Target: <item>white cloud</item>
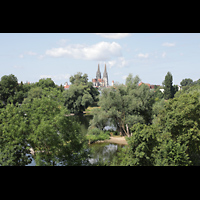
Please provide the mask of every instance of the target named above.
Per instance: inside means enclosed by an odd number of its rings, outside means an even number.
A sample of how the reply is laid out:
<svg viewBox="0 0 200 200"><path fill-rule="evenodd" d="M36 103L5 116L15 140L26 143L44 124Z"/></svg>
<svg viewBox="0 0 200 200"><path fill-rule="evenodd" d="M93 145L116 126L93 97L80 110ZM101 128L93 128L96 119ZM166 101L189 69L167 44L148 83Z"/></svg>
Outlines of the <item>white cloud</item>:
<svg viewBox="0 0 200 200"><path fill-rule="evenodd" d="M107 62L109 63L107 64L109 68L111 68L116 64L116 60L112 60Z"/></svg>
<svg viewBox="0 0 200 200"><path fill-rule="evenodd" d="M129 61L125 60L125 58L123 57L119 57L119 67L122 68L128 65Z"/></svg>
<svg viewBox="0 0 200 200"><path fill-rule="evenodd" d="M170 43L166 42L162 44L162 46L171 47L175 46L175 43Z"/></svg>
<svg viewBox="0 0 200 200"><path fill-rule="evenodd" d="M46 55L40 55L39 54L38 59L42 60L45 56Z"/></svg>
<svg viewBox="0 0 200 200"><path fill-rule="evenodd" d="M129 76L125 75L121 77L123 78L121 79L125 80L127 80L125 79Z"/></svg>
<svg viewBox="0 0 200 200"><path fill-rule="evenodd" d="M141 58L148 58L149 56L149 54L148 53L144 54L140 53L136 55L138 56L136 57Z"/></svg>
<svg viewBox="0 0 200 200"><path fill-rule="evenodd" d="M108 42L100 42L96 44L90 46L77 44L73 45L69 45L65 47L56 48L52 48L52 49L46 51L45 54L48 56L55 57L59 57L66 56L71 57L76 59L93 60L99 60L97 61L104 60L109 60L112 56L117 57L121 56L121 47L118 43L114 42L110 43Z"/></svg>
<svg viewBox="0 0 200 200"><path fill-rule="evenodd" d="M57 44L61 46L65 46L66 44L69 40L67 39L62 39L58 41Z"/></svg>
<svg viewBox="0 0 200 200"><path fill-rule="evenodd" d="M22 58L25 56L22 54L20 54L19 57Z"/></svg>
<svg viewBox="0 0 200 200"><path fill-rule="evenodd" d="M104 38L115 39L119 39L127 37L131 35L130 33L96 33L96 35L98 35Z"/></svg>
<svg viewBox="0 0 200 200"><path fill-rule="evenodd" d="M29 52L26 52L26 54L32 56L37 55L37 53L31 51L27 51Z"/></svg>
<svg viewBox="0 0 200 200"><path fill-rule="evenodd" d="M37 55L37 53L32 51L28 51L23 54L20 54L19 56L20 58L24 58L24 55L28 55L33 56Z"/></svg>
<svg viewBox="0 0 200 200"><path fill-rule="evenodd" d="M166 56L166 52L163 52L162 54L162 58L165 58Z"/></svg>
<svg viewBox="0 0 200 200"><path fill-rule="evenodd" d="M56 75L42 75L40 76L41 80L43 78L50 78L55 81L60 81L61 80L65 81L65 80L70 78L71 75L69 74L60 74Z"/></svg>
<svg viewBox="0 0 200 200"><path fill-rule="evenodd" d="M129 61L125 60L125 58L123 57L119 57L115 60L113 60L106 62L109 64L107 64L109 68L112 68L114 66L118 68L123 68L129 64Z"/></svg>
<svg viewBox="0 0 200 200"><path fill-rule="evenodd" d="M18 69L23 69L23 66L20 66L14 65L13 68Z"/></svg>

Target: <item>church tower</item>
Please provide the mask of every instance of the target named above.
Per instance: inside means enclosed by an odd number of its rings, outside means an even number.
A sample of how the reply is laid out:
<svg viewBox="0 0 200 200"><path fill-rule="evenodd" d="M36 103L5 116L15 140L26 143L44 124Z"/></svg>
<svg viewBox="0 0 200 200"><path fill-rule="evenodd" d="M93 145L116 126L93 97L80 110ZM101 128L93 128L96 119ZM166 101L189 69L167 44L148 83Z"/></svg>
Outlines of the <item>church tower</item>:
<svg viewBox="0 0 200 200"><path fill-rule="evenodd" d="M101 74L99 66L99 63L98 65L98 69L96 73L96 77L97 81L99 79L101 79Z"/></svg>
<svg viewBox="0 0 200 200"><path fill-rule="evenodd" d="M103 75L104 86L107 87L108 85L108 76L106 68L106 64L105 63L105 67Z"/></svg>

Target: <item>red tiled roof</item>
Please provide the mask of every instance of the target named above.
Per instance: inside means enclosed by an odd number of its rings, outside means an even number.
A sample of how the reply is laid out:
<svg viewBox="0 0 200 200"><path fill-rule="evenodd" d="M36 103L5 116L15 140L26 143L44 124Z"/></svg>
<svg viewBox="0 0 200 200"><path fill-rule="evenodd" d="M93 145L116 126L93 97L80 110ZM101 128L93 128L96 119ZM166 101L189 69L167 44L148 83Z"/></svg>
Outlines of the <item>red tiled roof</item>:
<svg viewBox="0 0 200 200"><path fill-rule="evenodd" d="M92 82L97 82L97 80L96 79L92 79Z"/></svg>
<svg viewBox="0 0 200 200"><path fill-rule="evenodd" d="M140 85L144 84L148 86L149 88L150 86L150 84L149 83L145 83L141 82L137 85L141 86Z"/></svg>
<svg viewBox="0 0 200 200"><path fill-rule="evenodd" d="M69 85L65 85L64 88L67 89L71 86Z"/></svg>
<svg viewBox="0 0 200 200"><path fill-rule="evenodd" d="M103 79L98 79L98 82L103 82Z"/></svg>
<svg viewBox="0 0 200 200"><path fill-rule="evenodd" d="M138 84L139 86L143 84L147 85L150 89L154 89L155 88L155 85L150 85L149 83L145 83L141 82ZM160 86L161 85L156 85L156 86Z"/></svg>
<svg viewBox="0 0 200 200"><path fill-rule="evenodd" d="M141 82L138 84L139 86L143 84L143 82Z"/></svg>

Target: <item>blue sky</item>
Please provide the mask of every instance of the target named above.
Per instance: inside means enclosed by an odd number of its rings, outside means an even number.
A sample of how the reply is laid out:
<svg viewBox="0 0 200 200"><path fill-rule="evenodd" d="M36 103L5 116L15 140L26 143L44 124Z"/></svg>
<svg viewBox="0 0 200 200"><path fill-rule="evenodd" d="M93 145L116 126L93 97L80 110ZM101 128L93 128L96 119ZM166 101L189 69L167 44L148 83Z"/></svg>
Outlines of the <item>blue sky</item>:
<svg viewBox="0 0 200 200"><path fill-rule="evenodd" d="M13 74L17 77L19 82L22 81L37 82L41 78L45 78L50 77L58 85L63 84L68 81L70 76L78 72L87 73L90 81L95 78L97 69L99 62L101 74L103 74L105 63L107 67L109 83L111 85L112 80L121 83L125 83L125 79L131 72L133 76L138 75L143 82L153 84L157 84L161 85L168 71L172 72L173 78L173 83L179 85L182 79L189 78L197 81L200 77L200 33L95 33L5 33L0 33L0 76Z"/></svg>

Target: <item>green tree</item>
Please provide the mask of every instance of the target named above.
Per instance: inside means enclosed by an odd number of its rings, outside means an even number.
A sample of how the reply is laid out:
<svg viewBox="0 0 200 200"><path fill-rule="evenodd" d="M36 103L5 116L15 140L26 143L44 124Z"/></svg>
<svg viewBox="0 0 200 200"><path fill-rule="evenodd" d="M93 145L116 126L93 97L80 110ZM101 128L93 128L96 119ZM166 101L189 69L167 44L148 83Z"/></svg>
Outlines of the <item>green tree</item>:
<svg viewBox="0 0 200 200"><path fill-rule="evenodd" d="M69 89L63 92L64 104L70 112L75 113L82 113L87 107L91 105L96 101L98 100L98 95L99 93L97 89L93 87L91 82L87 82L88 79L86 74L85 73L82 77L82 73L78 73L75 75L70 77L70 82L72 82L72 84Z"/></svg>
<svg viewBox="0 0 200 200"><path fill-rule="evenodd" d="M22 166L26 165L31 162L30 156L28 155L30 152L29 150L30 148L28 144L28 135L30 130L28 125L29 125L26 117L19 107L12 104L8 104L5 108L1 109L0 120L0 165L2 166L6 165L13 166Z"/></svg>
<svg viewBox="0 0 200 200"><path fill-rule="evenodd" d="M27 165L33 157L36 161L36 165L79 165L88 164L88 154L86 150L87 140L85 136L80 130L80 126L73 118L69 117L69 113L62 103L53 98L52 96L48 97L43 96L40 98L33 98L31 101L21 105L21 106L10 104L0 110L0 165ZM33 155L29 154L32 147L34 153Z"/></svg>
<svg viewBox="0 0 200 200"><path fill-rule="evenodd" d="M193 82L193 80L189 78L184 78L186 79L183 79L180 83L182 87L184 86L191 85Z"/></svg>
<svg viewBox="0 0 200 200"><path fill-rule="evenodd" d="M27 96L27 98L24 98L23 104L29 103L33 101L34 98L38 98L47 97L51 98L55 101L57 101L61 103L62 105L64 102L62 92L62 91L56 88L52 88L48 89L46 88L42 89L41 87L33 87L28 91Z"/></svg>
<svg viewBox="0 0 200 200"><path fill-rule="evenodd" d="M38 83L37 81L35 84L37 87L41 87L42 89L46 88L50 89L51 88L55 88L56 86L54 82L51 78L45 78L47 79L44 78L42 79L40 79Z"/></svg>
<svg viewBox="0 0 200 200"><path fill-rule="evenodd" d="M30 132L29 133L29 144L33 149L35 153L33 157L36 161L36 165L82 165L82 163L87 162L87 154L85 150L85 146L86 142L85 136L80 132L80 126L71 118L67 116L69 113L63 105L49 97L43 97L41 98L34 98L31 103L23 104L22 107L23 111L26 115L29 123Z"/></svg>
<svg viewBox="0 0 200 200"><path fill-rule="evenodd" d="M106 121L115 127L116 127L118 132L122 135L130 136L130 127L134 124L139 122L142 123L147 123L145 124L151 123L152 117L152 106L154 102L153 91L150 91L148 87L144 84L138 87L139 78L137 75L134 79L131 74L127 77L126 86L122 85L115 85L115 87L107 88L103 89L98 103L100 107L99 109L94 109L92 113L93 113L94 117L90 123L91 127L97 127L103 129L107 125Z"/></svg>
<svg viewBox="0 0 200 200"><path fill-rule="evenodd" d="M164 98L167 100L171 98L173 98L173 85L172 87L173 79L172 75L169 71L165 77L165 79L163 83L164 85Z"/></svg>
<svg viewBox="0 0 200 200"><path fill-rule="evenodd" d="M81 72L79 72L73 76L71 76L69 80L70 80L70 82L74 85L87 85L88 81L88 76L89 75L85 74L83 76Z"/></svg>
<svg viewBox="0 0 200 200"><path fill-rule="evenodd" d="M163 92L161 92L159 87L158 87L154 89L154 95L155 101L159 101L164 98L164 96Z"/></svg>
<svg viewBox="0 0 200 200"><path fill-rule="evenodd" d="M161 112L159 116L160 125L164 128L164 132L170 132L171 134L172 139L183 144L183 143L187 145L188 149L187 150L187 154L188 154L193 165L195 165L200 164L198 158L200 154L200 148L199 150L200 142L200 125L199 127L200 121L199 122L200 114L200 110L199 93L194 91L189 93L184 93L181 95L166 103L165 107L165 111Z"/></svg>
<svg viewBox="0 0 200 200"><path fill-rule="evenodd" d="M30 89L28 93L27 98L25 98L23 103L25 103L32 102L34 98L41 98L43 95L43 89L39 87L34 87Z"/></svg>
<svg viewBox="0 0 200 200"><path fill-rule="evenodd" d="M139 77L139 76L136 75L134 78L133 75L130 73L126 79L125 85L127 86L127 90L130 91L128 90L136 89L138 85L141 80Z"/></svg>
<svg viewBox="0 0 200 200"><path fill-rule="evenodd" d="M17 90L18 84L18 82L17 77L16 77L12 74L8 75L3 75L5 76L1 77L0 86L0 100L2 100L6 105L9 102L13 101L13 98Z"/></svg>
<svg viewBox="0 0 200 200"><path fill-rule="evenodd" d="M188 93L184 93L164 103L163 109L158 112L153 124L151 125L147 125L138 123L133 125L131 129L132 133L132 137L128 138L127 139L129 146L122 150L116 158L114 164L121 165L159 165L163 166L170 165L175 166L198 165L200 164L199 160L200 154L200 108L200 97L199 92L195 91L191 91Z"/></svg>
<svg viewBox="0 0 200 200"><path fill-rule="evenodd" d="M104 140L109 139L109 133L103 131L98 129L99 128L91 128L93 129L89 129L87 135L87 139L89 140L89 144L92 142L100 140Z"/></svg>

